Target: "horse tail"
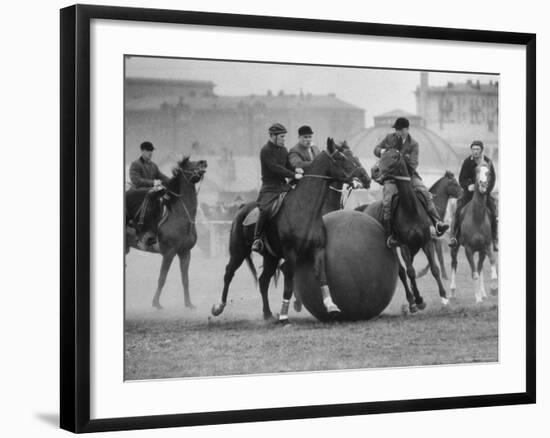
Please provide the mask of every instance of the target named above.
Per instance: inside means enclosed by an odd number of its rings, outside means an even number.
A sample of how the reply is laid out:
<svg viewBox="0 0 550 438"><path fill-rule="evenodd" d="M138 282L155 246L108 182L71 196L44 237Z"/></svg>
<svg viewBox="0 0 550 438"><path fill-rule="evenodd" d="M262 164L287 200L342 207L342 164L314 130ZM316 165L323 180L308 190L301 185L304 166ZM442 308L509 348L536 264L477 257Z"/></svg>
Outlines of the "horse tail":
<svg viewBox="0 0 550 438"><path fill-rule="evenodd" d="M254 278L257 287L258 283L258 278L257 271L254 264L250 254L248 254L245 259L250 270Z"/></svg>

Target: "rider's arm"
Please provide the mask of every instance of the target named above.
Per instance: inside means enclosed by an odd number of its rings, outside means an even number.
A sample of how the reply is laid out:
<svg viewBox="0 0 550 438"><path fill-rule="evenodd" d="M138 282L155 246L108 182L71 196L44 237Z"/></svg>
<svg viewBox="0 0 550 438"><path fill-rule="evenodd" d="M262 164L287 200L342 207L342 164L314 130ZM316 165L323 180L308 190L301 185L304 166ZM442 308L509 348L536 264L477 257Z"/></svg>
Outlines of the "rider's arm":
<svg viewBox="0 0 550 438"><path fill-rule="evenodd" d="M293 169L300 168L304 170L308 168L311 163L310 161L304 161L297 152L293 151L289 152L288 158L290 165Z"/></svg>
<svg viewBox="0 0 550 438"><path fill-rule="evenodd" d="M284 166L278 163L275 154L271 150L267 148L262 148L260 155L261 161L266 168L272 173L278 176L286 178L294 178L295 172ZM287 159L287 166L290 167L290 164Z"/></svg>
<svg viewBox="0 0 550 438"><path fill-rule="evenodd" d="M468 159L463 162L459 176L459 183L461 187L462 187L464 191L468 191L469 186L474 183L474 181L469 174L468 167Z"/></svg>
<svg viewBox="0 0 550 438"><path fill-rule="evenodd" d="M157 165L155 165L156 171L156 178L154 179L158 179L161 180L163 184L168 182L170 178L161 172Z"/></svg>
<svg viewBox="0 0 550 438"><path fill-rule="evenodd" d="M408 152L404 155L406 163L408 164L408 166L414 170L416 170L418 166L419 162L419 147L418 143L414 142L413 142L410 147L410 151Z"/></svg>
<svg viewBox="0 0 550 438"><path fill-rule="evenodd" d="M374 155L379 158L380 158L382 150L388 148L387 141L386 143L387 137L386 137L375 147L374 151Z"/></svg>
<svg viewBox="0 0 550 438"><path fill-rule="evenodd" d="M142 175L141 169L138 164L132 163L130 167L129 174L130 180L134 187L153 187L154 183L153 179L144 178Z"/></svg>

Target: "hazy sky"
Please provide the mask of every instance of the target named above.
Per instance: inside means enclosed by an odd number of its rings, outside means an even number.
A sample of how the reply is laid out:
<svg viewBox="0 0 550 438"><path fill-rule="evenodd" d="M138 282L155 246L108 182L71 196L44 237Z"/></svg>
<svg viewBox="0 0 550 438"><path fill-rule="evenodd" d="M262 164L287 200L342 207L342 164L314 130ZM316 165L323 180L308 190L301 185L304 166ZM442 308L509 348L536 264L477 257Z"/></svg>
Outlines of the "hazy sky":
<svg viewBox="0 0 550 438"><path fill-rule="evenodd" d="M282 89L285 93L296 94L301 90L305 93L320 94L334 93L343 100L365 109L367 126L373 125L373 116L395 109L401 109L415 114L416 106L414 92L420 80L419 71L388 70L361 68L328 67L220 61L205 61L178 59L132 57L127 59L126 70L127 77L138 77L207 80L216 83L214 90L217 95L237 95L266 94L269 89L276 95ZM448 81L457 82L464 82L469 79L486 83L499 77L494 75L483 75L429 72L429 81L430 85L445 85Z"/></svg>

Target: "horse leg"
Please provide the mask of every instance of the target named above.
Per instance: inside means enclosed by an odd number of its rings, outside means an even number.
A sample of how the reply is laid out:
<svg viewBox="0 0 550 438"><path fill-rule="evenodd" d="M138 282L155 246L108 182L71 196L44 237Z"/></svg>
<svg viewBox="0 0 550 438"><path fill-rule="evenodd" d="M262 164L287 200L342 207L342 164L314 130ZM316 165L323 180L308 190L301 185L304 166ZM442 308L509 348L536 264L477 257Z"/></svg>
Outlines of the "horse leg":
<svg viewBox="0 0 550 438"><path fill-rule="evenodd" d="M165 283L168 272L174 257L175 257L175 250L170 250L163 255L161 266L160 275L159 274L157 289L152 302L152 306L160 310L162 307L160 304L160 295Z"/></svg>
<svg viewBox="0 0 550 438"><path fill-rule="evenodd" d="M268 297L268 292L269 286L271 279L275 273L277 268L278 263L278 259L271 256L264 256L263 267L262 273L259 278L259 286L262 299L263 307L263 316L265 320L272 319L272 313L270 309Z"/></svg>
<svg viewBox="0 0 550 438"><path fill-rule="evenodd" d="M414 313L418 310L414 298L414 297L409 287L407 279L407 275L406 271L399 258L397 258L399 270L399 277L402 283L405 290L406 298L409 304L409 312ZM406 308L404 305L404 312L406 312Z"/></svg>
<svg viewBox="0 0 550 438"><path fill-rule="evenodd" d="M290 268L286 261L280 265L279 269L283 272L285 278L284 283L284 290L287 290L289 287L293 295L293 281L291 278L289 281L289 274L292 278L292 273ZM293 305L294 309L297 313L301 312L303 305L299 297L294 296L294 301Z"/></svg>
<svg viewBox="0 0 550 438"><path fill-rule="evenodd" d="M326 274L325 253L325 248L319 248L314 251L313 257L314 259L314 272L320 283L323 302L326 309L329 314L335 316L341 312L337 305L333 301L331 296Z"/></svg>
<svg viewBox="0 0 550 438"><path fill-rule="evenodd" d="M180 268L182 283L184 291L184 295L185 307L192 309L196 308L192 303L190 298L189 285L188 272L190 263L191 255L190 250L186 250L179 253L178 255L180 263Z"/></svg>
<svg viewBox="0 0 550 438"><path fill-rule="evenodd" d="M490 291L491 295L496 296L498 293L498 279L496 263L497 262L495 254L491 245L487 246L487 253L491 266L491 276Z"/></svg>
<svg viewBox="0 0 550 438"><path fill-rule="evenodd" d="M448 277L445 266L445 263L441 240L437 239L434 242L434 247L438 258L439 266L441 271L441 275L442 279L447 280L448 280Z"/></svg>
<svg viewBox="0 0 550 438"><path fill-rule="evenodd" d="M468 262L469 263L472 275L473 285L475 291L475 295L476 303L480 303L482 301L480 293L479 282L479 274L476 267L474 260L474 254L472 250L469 246L465 246L465 251Z"/></svg>
<svg viewBox="0 0 550 438"><path fill-rule="evenodd" d="M410 281L413 294L414 294L416 307L421 310L425 309L426 305L424 301L419 292L416 281L416 272L414 268L413 263L414 258L411 253L407 246L401 246L401 253L404 261L406 265L406 271Z"/></svg>
<svg viewBox="0 0 550 438"><path fill-rule="evenodd" d="M242 248L242 250L238 251L230 251L230 259L226 266L225 270L224 279L224 286L222 292L221 303L213 305L211 311L212 315L219 316L223 311L226 305L229 288L231 282L233 278L235 273L239 268L242 264L246 257L246 249Z"/></svg>
<svg viewBox="0 0 550 438"><path fill-rule="evenodd" d="M279 315L279 322L284 324L288 323L288 312L289 304L293 294L293 270L290 265L286 260L281 266L284 276L284 281L283 302L281 307L281 311ZM300 304L301 306L301 301L298 301ZM296 300L295 302L295 308L296 306Z"/></svg>
<svg viewBox="0 0 550 438"><path fill-rule="evenodd" d="M477 270L479 274L479 281L480 295L482 299L486 299L488 297L487 296L485 288L483 270L483 265L486 255L485 251L481 251L479 252Z"/></svg>
<svg viewBox="0 0 550 438"><path fill-rule="evenodd" d="M417 272L416 277L419 278L420 278L426 275L430 268L429 262L426 266L419 271Z"/></svg>
<svg viewBox="0 0 550 438"><path fill-rule="evenodd" d="M450 297L455 299L456 295L456 279L457 263L457 258L458 252L460 247L458 245L451 248L451 279L450 292L451 290Z"/></svg>
<svg viewBox="0 0 550 438"><path fill-rule="evenodd" d="M439 296L440 294L442 304L445 306L448 304L448 301L445 290L440 277L440 271L435 261L434 252L434 246L430 240L423 248L423 250L428 260L429 264L431 268L431 272L436 281L438 285L439 291Z"/></svg>

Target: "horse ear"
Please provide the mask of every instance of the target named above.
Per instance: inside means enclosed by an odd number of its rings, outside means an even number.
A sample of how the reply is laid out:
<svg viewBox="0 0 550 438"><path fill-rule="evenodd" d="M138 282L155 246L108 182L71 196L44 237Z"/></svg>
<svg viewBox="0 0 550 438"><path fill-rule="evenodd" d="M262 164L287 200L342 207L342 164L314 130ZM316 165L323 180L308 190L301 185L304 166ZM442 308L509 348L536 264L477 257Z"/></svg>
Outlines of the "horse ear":
<svg viewBox="0 0 550 438"><path fill-rule="evenodd" d="M332 153L333 155L335 146L333 138L329 137L327 137L327 150L331 155Z"/></svg>

